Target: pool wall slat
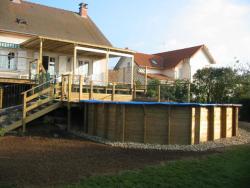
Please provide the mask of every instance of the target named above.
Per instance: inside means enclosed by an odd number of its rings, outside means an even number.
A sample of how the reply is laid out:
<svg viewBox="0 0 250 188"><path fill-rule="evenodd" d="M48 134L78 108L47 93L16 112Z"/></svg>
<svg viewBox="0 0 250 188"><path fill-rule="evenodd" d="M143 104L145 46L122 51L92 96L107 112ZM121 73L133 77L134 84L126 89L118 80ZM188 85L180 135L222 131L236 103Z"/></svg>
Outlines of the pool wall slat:
<svg viewBox="0 0 250 188"><path fill-rule="evenodd" d="M88 130L88 134L105 138L112 141L145 143L156 144L176 144L180 145L197 144L222 138L234 136L238 134L238 106L181 106L153 105L135 105L112 103L88 103L83 105L88 107L87 114L88 118L86 128L83 130Z"/></svg>

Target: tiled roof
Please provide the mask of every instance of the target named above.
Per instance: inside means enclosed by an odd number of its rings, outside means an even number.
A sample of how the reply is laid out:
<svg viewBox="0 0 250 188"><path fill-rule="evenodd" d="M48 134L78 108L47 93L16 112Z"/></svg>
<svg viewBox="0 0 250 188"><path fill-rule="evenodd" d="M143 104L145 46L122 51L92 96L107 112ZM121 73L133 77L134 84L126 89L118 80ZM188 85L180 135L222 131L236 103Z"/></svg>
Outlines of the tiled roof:
<svg viewBox="0 0 250 188"><path fill-rule="evenodd" d="M170 69L175 67L184 60L188 58L190 58L194 55L200 50L203 49L211 61L212 62L214 63L214 61L211 55L208 51L206 47L204 45L200 45L198 46L187 48L171 51L154 54L148 54L136 53L135 56L135 62L140 66L146 66L151 68L166 69ZM153 58L156 62L156 64L152 63Z"/></svg>
<svg viewBox="0 0 250 188"><path fill-rule="evenodd" d="M111 46L111 44L102 33L89 17L85 18L82 17L77 13L70 11L55 8L28 2L22 0L20 4L11 2L10 0L0 0L0 30L5 31L10 31L20 33L33 35L38 36L42 36L62 39L82 42L99 45ZM19 24L22 22L24 24Z"/></svg>

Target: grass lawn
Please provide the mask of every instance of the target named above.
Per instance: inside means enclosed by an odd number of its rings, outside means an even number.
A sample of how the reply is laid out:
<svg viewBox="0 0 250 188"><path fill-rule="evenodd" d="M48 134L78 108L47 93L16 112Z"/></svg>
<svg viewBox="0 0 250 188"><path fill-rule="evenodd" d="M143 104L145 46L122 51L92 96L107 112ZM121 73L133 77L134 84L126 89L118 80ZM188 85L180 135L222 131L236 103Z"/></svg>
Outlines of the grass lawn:
<svg viewBox="0 0 250 188"><path fill-rule="evenodd" d="M227 188L231 187L238 188L250 188L250 145L246 145L244 146L239 146L228 150L221 154L216 154L200 159L185 160L169 162L160 166L148 167L140 171L133 171L123 172L122 174L113 176L107 176L93 177L82 180L82 182L76 185L64 186L65 188L106 187L129 188L134 187L138 188L167 187L184 188L195 187L199 188L206 187L223 187Z"/></svg>

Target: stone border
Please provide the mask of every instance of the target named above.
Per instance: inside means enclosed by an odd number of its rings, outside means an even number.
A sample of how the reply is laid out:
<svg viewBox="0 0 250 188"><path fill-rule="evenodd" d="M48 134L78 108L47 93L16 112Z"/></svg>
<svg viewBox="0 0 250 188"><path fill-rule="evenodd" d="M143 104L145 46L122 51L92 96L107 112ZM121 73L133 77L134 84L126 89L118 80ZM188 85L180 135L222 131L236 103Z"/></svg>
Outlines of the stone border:
<svg viewBox="0 0 250 188"><path fill-rule="evenodd" d="M126 143L116 142L112 142L110 141L99 137L87 135L87 134L77 131L70 131L73 135L89 140L99 143L114 147L117 147L127 149L137 149L152 150L173 151L190 151L199 152L206 151L218 148L224 148L230 146L237 145L241 145L250 143L250 132L247 131L243 129L239 129L239 136L230 138L224 138L219 140L211 141L205 143L194 145L169 145L149 144L134 143L130 142Z"/></svg>

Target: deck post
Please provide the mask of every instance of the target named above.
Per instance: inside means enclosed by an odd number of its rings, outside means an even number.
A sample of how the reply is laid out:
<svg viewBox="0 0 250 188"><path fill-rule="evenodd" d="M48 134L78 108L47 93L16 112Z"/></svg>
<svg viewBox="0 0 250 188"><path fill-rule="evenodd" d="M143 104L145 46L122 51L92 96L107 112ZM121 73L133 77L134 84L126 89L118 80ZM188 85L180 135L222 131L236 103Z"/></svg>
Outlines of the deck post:
<svg viewBox="0 0 250 188"><path fill-rule="evenodd" d="M92 100L93 98L93 81L91 79L90 84L90 89L89 96L89 100Z"/></svg>
<svg viewBox="0 0 250 188"><path fill-rule="evenodd" d="M161 102L161 85L159 83L158 88L158 102Z"/></svg>
<svg viewBox="0 0 250 188"><path fill-rule="evenodd" d="M4 108L3 107L3 88L0 88L0 109Z"/></svg>
<svg viewBox="0 0 250 188"><path fill-rule="evenodd" d="M115 99L115 93L116 83L113 83L112 89L112 93L111 100L114 101Z"/></svg>
<svg viewBox="0 0 250 188"><path fill-rule="evenodd" d="M39 59L37 63L37 75L39 75L40 71L41 66L42 68L43 58L43 39L40 38L40 44L39 55Z"/></svg>
<svg viewBox="0 0 250 188"><path fill-rule="evenodd" d="M26 110L26 102L27 94L26 91L23 95L23 110L22 121L23 129L23 133L25 133L26 129L26 113L27 115Z"/></svg>
<svg viewBox="0 0 250 188"><path fill-rule="evenodd" d="M76 69L77 55L77 47L75 43L74 47L74 51L73 64L73 75L77 74L76 73Z"/></svg>
<svg viewBox="0 0 250 188"><path fill-rule="evenodd" d="M145 87L144 85L145 89L144 92L146 95L147 91L147 84L148 86L147 74L148 74L147 71L148 73L147 66L145 66L145 79L144 77L145 81L144 80Z"/></svg>
<svg viewBox="0 0 250 188"><path fill-rule="evenodd" d="M83 83L83 77L81 74L79 78L80 79L79 82L79 101L80 101L82 97Z"/></svg>
<svg viewBox="0 0 250 188"><path fill-rule="evenodd" d="M62 102L64 98L64 94L65 90L64 92L65 86L65 82L64 78L65 80L64 75L62 75L62 79L61 88L61 100Z"/></svg>
<svg viewBox="0 0 250 188"><path fill-rule="evenodd" d="M105 78L106 80L107 86L109 82L109 64L108 66L109 62L109 50L107 50L106 57L106 78Z"/></svg>
<svg viewBox="0 0 250 188"><path fill-rule="evenodd" d="M131 59L131 88L133 88L134 80L134 56L132 56Z"/></svg>
<svg viewBox="0 0 250 188"><path fill-rule="evenodd" d="M187 102L190 103L191 99L191 85L189 81L188 84L188 95Z"/></svg>
<svg viewBox="0 0 250 188"><path fill-rule="evenodd" d="M68 102L72 101L71 100L71 96L72 82L72 75L68 75Z"/></svg>
<svg viewBox="0 0 250 188"><path fill-rule="evenodd" d="M133 90L132 90L133 92L132 96L133 94L133 100L136 100L136 96L137 98L136 93L136 83L134 83L133 86Z"/></svg>

